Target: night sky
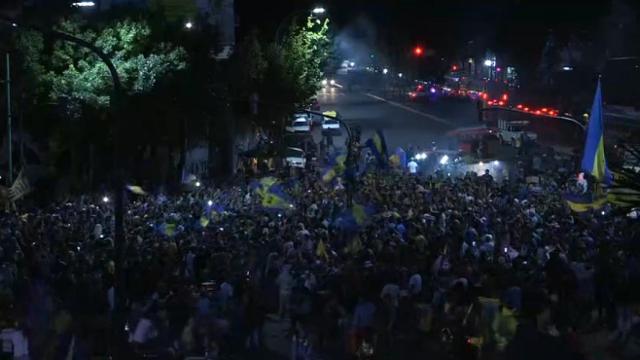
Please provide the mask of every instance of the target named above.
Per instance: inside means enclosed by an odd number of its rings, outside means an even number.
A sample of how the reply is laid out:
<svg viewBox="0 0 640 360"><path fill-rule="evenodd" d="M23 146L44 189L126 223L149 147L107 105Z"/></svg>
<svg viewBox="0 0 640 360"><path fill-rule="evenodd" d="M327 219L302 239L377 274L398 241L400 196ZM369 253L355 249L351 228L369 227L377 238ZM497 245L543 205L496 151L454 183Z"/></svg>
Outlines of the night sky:
<svg viewBox="0 0 640 360"><path fill-rule="evenodd" d="M582 34L588 37L597 31L603 17L609 13L611 0L570 1L556 0L488 0L476 2L465 0L327 0L323 2L299 0L260 1L236 0L242 32L255 28L273 31L279 22L294 11L304 11L320 3L328 9L331 20L341 29L360 19L367 19L378 41L392 42L397 46L411 47L413 43L420 43L444 55L450 55L460 50L461 44L473 41L481 47L487 47L499 51L506 49L523 58L538 54L550 30L561 40L570 33ZM639 1L627 0L635 9L639 7Z"/></svg>

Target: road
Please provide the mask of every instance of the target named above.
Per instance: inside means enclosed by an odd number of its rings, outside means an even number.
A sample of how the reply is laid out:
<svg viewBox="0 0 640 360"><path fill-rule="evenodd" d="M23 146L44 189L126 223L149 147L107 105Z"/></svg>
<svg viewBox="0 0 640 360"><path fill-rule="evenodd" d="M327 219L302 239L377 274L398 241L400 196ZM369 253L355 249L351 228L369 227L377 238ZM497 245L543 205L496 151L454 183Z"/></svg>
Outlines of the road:
<svg viewBox="0 0 640 360"><path fill-rule="evenodd" d="M339 112L344 121L351 125L357 125L361 127L363 140L369 138L376 129L383 129L390 152L398 146L405 148L410 144L417 146L429 146L432 141L437 141L440 147L451 147L452 140L445 136L446 132L461 127L467 127L480 125L477 121L477 112L474 102L456 99L441 99L432 103L421 102L419 103L409 102L404 99L393 99L382 91L362 89L348 91L344 88L322 89L318 94L318 98L322 111L335 110Z"/></svg>

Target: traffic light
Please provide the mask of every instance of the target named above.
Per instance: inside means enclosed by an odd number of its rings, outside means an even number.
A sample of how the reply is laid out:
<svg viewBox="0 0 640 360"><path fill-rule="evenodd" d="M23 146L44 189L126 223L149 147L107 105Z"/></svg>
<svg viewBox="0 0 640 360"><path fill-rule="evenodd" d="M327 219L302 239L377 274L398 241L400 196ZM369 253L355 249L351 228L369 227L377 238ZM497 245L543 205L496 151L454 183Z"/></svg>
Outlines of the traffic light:
<svg viewBox="0 0 640 360"><path fill-rule="evenodd" d="M414 55L417 56L422 56L424 53L424 49L423 47L418 45L413 50Z"/></svg>

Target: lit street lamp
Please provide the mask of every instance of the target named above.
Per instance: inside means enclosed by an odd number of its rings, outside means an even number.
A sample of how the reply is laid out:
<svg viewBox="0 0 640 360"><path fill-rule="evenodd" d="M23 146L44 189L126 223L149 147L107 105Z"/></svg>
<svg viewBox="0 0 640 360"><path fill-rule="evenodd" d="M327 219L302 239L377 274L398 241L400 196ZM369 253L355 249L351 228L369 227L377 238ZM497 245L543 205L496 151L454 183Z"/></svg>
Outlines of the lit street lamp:
<svg viewBox="0 0 640 360"><path fill-rule="evenodd" d="M191 21L187 21L184 26L187 29L192 29L193 27L193 23Z"/></svg>
<svg viewBox="0 0 640 360"><path fill-rule="evenodd" d="M323 7L319 6L320 7L315 7L312 11L313 14L317 15L321 15L325 13L326 11L327 10Z"/></svg>
<svg viewBox="0 0 640 360"><path fill-rule="evenodd" d="M76 2L72 3L72 6L79 7L93 7L95 6L95 2L91 1L79 1L81 2Z"/></svg>
<svg viewBox="0 0 640 360"><path fill-rule="evenodd" d="M389 68L383 68L382 72L385 76L387 74L389 70L387 69Z"/></svg>
<svg viewBox="0 0 640 360"><path fill-rule="evenodd" d="M493 65L493 61L489 59L486 59L484 62L484 66L489 67Z"/></svg>

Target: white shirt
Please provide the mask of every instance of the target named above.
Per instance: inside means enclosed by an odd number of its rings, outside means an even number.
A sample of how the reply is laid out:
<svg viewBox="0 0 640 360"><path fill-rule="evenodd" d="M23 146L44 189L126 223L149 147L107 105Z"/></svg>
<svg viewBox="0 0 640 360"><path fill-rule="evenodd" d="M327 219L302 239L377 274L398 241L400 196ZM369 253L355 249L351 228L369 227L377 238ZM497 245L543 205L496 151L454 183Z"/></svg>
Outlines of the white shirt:
<svg viewBox="0 0 640 360"><path fill-rule="evenodd" d="M409 282L409 289L410 293L415 295L420 293L422 289L422 279L420 274L416 273L410 277Z"/></svg>
<svg viewBox="0 0 640 360"><path fill-rule="evenodd" d="M415 161L411 160L407 165L408 168L410 173L413 174L415 174L417 171L418 165Z"/></svg>
<svg viewBox="0 0 640 360"><path fill-rule="evenodd" d="M8 329L3 329L0 333L0 340L2 343L2 350L5 352L12 353L14 358L19 358L23 357L28 358L29 352L29 348L28 339L26 338L21 330L10 328L6 328Z"/></svg>
<svg viewBox="0 0 640 360"><path fill-rule="evenodd" d="M384 298L385 296L389 296L394 307L398 307L398 298L400 293L400 289L398 285L397 284L389 283L384 286L380 295L381 298Z"/></svg>

